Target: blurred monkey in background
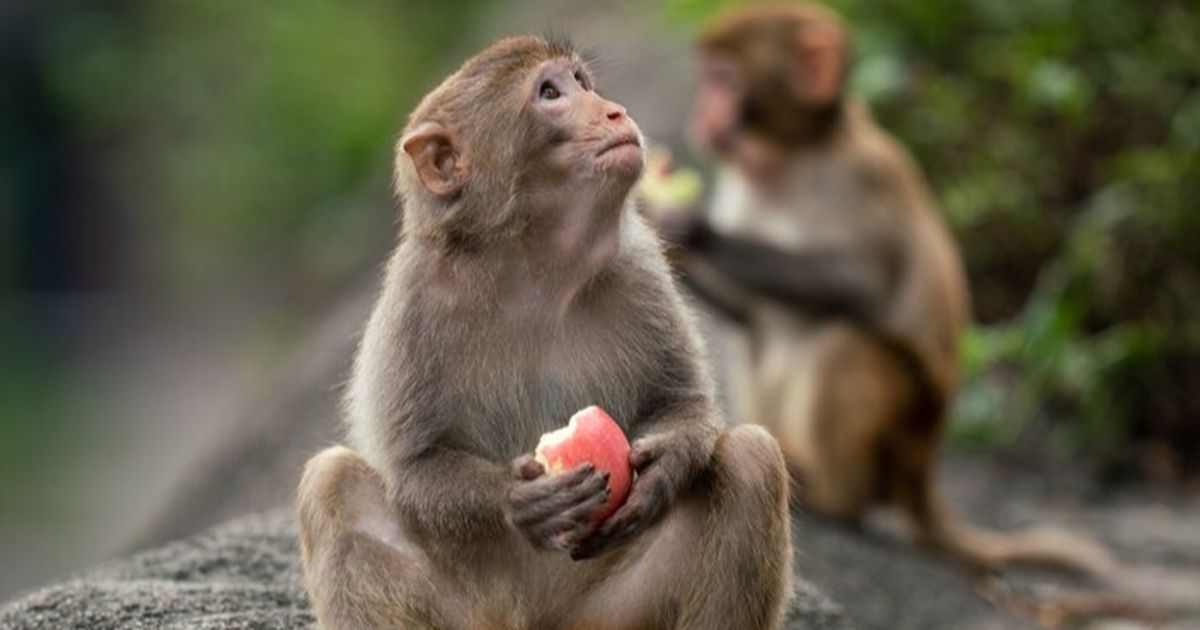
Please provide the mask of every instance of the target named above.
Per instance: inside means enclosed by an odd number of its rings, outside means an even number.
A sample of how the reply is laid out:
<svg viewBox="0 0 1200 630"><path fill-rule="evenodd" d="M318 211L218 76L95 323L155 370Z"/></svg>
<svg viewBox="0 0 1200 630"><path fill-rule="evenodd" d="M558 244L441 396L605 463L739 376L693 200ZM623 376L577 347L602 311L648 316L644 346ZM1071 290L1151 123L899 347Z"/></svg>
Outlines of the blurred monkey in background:
<svg viewBox="0 0 1200 630"><path fill-rule="evenodd" d="M665 237L677 244L676 261L692 290L748 333L731 377L734 416L765 426L779 439L805 505L833 517L856 522L874 504L895 504L910 516L921 539L977 569L989 569L1012 563L1038 564L1097 574L1107 572L1111 562L1105 551L1077 537L1049 530L1002 534L969 526L947 509L935 485L936 460L948 409L959 382L959 343L969 319L969 297L961 259L923 177L909 154L872 120L865 107L845 93L850 46L844 21L827 9L804 3L755 3L720 14L699 36L697 49L701 75L689 129L693 142L719 159L720 169L707 213L653 205L646 210Z"/></svg>

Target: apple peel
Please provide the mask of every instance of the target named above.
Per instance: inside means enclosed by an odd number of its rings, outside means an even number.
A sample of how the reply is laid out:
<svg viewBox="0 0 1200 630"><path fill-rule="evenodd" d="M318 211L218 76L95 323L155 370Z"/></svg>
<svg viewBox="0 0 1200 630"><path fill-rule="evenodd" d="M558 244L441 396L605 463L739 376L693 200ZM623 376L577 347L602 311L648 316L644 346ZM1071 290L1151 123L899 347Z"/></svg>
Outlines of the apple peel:
<svg viewBox="0 0 1200 630"><path fill-rule="evenodd" d="M542 435L535 451L535 458L544 468L547 475L556 475L571 470L584 463L592 463L597 470L605 471L609 474L608 485L610 493L607 501L592 519L592 526L596 527L621 506L628 495L632 480L632 469L629 462L630 445L620 426L600 407L592 405L573 415L566 426Z"/></svg>

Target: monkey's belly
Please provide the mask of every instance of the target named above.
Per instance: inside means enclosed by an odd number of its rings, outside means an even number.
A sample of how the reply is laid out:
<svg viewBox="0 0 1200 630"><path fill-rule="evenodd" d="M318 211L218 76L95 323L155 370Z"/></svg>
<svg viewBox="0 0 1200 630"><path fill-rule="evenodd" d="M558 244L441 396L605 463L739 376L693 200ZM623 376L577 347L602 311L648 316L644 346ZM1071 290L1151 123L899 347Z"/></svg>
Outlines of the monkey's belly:
<svg viewBox="0 0 1200 630"><path fill-rule="evenodd" d="M790 464L804 471L821 464L821 422L837 422L836 418L822 417L822 410L829 406L830 384L841 376L838 361L843 349L861 337L861 333L850 326L838 322L809 321L790 313L768 313L756 323L756 334L761 341L749 358L749 391L742 396L753 399L753 416L743 419L762 424L776 437L787 456Z"/></svg>

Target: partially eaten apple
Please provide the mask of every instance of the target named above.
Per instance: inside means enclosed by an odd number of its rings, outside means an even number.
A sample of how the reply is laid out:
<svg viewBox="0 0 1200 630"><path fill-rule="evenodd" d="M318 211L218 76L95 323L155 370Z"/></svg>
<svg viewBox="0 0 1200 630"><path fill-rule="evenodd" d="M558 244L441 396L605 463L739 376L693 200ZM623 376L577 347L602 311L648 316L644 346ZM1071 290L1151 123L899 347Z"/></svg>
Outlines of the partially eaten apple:
<svg viewBox="0 0 1200 630"><path fill-rule="evenodd" d="M601 510L593 517L592 526L596 527L621 506L628 495L632 480L632 471L629 460L630 445L620 426L602 408L592 405L578 412L571 417L567 426L542 435L535 451L535 457L549 475L561 474L585 463L592 463L597 470L608 472L609 498Z"/></svg>

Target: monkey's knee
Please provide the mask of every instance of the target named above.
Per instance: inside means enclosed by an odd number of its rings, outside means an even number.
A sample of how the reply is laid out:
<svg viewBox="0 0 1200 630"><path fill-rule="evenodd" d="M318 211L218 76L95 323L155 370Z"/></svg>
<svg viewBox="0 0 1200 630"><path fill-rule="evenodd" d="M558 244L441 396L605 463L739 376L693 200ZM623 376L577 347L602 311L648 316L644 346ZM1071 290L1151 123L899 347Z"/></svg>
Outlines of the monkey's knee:
<svg viewBox="0 0 1200 630"><path fill-rule="evenodd" d="M779 573L781 578L790 579L791 541L790 537L789 486L790 476L779 444L765 429L754 425L741 425L725 431L717 441L714 457L716 464L718 509L731 527L739 530L737 535L745 538L753 555L761 557L761 563L769 574Z"/></svg>
<svg viewBox="0 0 1200 630"><path fill-rule="evenodd" d="M738 425L727 430L718 437L713 457L715 473L721 486L743 499L753 499L787 505L789 477L784 458L779 444L766 429L756 425Z"/></svg>
<svg viewBox="0 0 1200 630"><path fill-rule="evenodd" d="M354 519L355 504L374 499L383 501L383 483L377 473L354 451L343 446L335 446L326 449L314 456L306 463L297 494L297 511L301 548L306 559L319 541L335 539L345 533Z"/></svg>
<svg viewBox="0 0 1200 630"><path fill-rule="evenodd" d="M428 583L433 578L429 563L419 548L408 540L387 502L382 477L352 449L336 445L313 456L305 466L298 492L297 510L302 561L306 585L314 611L321 626L330 630L429 627L448 627L435 612L427 592L415 586Z"/></svg>
<svg viewBox="0 0 1200 630"><path fill-rule="evenodd" d="M713 518L707 521L703 542L708 549L703 558L725 557L737 570L719 572L710 579L699 581L701 603L696 610L688 611L679 627L696 628L777 628L791 592L792 564L791 530L788 508L788 476L779 443L764 429L755 425L740 425L724 432L717 441L713 459L713 482L709 506Z"/></svg>

